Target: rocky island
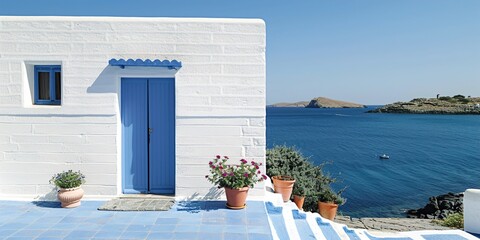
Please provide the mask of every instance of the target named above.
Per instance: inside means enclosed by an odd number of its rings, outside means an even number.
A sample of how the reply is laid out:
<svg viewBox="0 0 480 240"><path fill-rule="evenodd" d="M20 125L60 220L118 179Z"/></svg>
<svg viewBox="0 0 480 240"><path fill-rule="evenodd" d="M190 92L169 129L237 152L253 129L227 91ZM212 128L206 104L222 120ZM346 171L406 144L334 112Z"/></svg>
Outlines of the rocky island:
<svg viewBox="0 0 480 240"><path fill-rule="evenodd" d="M308 101L303 101L291 103L279 103L270 105L267 107L295 107L316 108L364 108L367 106L360 104L354 103L336 100L331 99L323 97L318 97Z"/></svg>
<svg viewBox="0 0 480 240"><path fill-rule="evenodd" d="M398 102L386 105L382 107L373 110L367 111L370 113L401 113L424 114L480 114L480 97L466 97L462 95L456 95L452 97L448 96L439 96L436 98L418 98L414 99L409 102Z"/></svg>
<svg viewBox="0 0 480 240"><path fill-rule="evenodd" d="M309 101L299 101L301 102L287 103L285 102L273 104L272 105L268 105L268 107L306 107L309 103Z"/></svg>

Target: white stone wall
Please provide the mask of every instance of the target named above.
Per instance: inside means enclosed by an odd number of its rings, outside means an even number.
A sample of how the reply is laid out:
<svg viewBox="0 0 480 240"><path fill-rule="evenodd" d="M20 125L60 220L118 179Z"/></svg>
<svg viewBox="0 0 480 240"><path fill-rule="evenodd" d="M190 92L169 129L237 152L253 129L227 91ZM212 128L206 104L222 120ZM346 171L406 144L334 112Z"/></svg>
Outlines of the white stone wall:
<svg viewBox="0 0 480 240"><path fill-rule="evenodd" d="M120 77L152 77L173 76L174 70L141 67L124 69L108 66L108 60L115 58L165 59L182 61L183 66L176 74L176 160L177 164L176 195L180 197L203 196L208 193L212 196L211 185L203 176L208 173L208 161L217 154L227 155L235 161L244 158L265 162L265 25L262 20L246 19L125 18L96 17L0 17L0 198L21 197L41 197L52 195L52 186L47 182L54 173L69 169L80 170L87 176L84 188L88 197L121 195L121 125L119 111ZM62 64L62 106L41 106L32 104L32 69L35 64ZM261 184L250 195L263 195Z"/></svg>

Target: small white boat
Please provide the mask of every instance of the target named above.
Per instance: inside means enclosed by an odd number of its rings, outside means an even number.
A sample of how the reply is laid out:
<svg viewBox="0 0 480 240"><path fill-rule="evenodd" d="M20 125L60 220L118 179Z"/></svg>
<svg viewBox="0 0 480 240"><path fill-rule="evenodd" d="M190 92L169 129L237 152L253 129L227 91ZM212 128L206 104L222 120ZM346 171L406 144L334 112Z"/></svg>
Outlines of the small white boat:
<svg viewBox="0 0 480 240"><path fill-rule="evenodd" d="M379 158L382 159L389 159L390 157L388 155L384 154L382 155L380 155Z"/></svg>

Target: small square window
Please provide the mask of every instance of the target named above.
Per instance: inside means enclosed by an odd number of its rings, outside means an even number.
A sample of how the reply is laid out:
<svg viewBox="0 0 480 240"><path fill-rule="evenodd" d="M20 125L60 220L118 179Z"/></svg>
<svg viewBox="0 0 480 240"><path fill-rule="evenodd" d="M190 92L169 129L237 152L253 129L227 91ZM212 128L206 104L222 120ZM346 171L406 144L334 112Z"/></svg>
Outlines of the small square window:
<svg viewBox="0 0 480 240"><path fill-rule="evenodd" d="M34 65L34 86L35 104L44 105L61 105L61 65Z"/></svg>

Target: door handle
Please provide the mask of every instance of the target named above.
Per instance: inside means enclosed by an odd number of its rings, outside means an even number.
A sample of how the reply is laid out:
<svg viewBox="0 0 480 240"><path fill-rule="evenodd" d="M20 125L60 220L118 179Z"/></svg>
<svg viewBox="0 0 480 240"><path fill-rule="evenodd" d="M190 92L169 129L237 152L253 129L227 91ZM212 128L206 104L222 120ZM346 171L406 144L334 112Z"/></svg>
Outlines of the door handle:
<svg viewBox="0 0 480 240"><path fill-rule="evenodd" d="M149 134L153 133L153 128L148 128L148 132Z"/></svg>

